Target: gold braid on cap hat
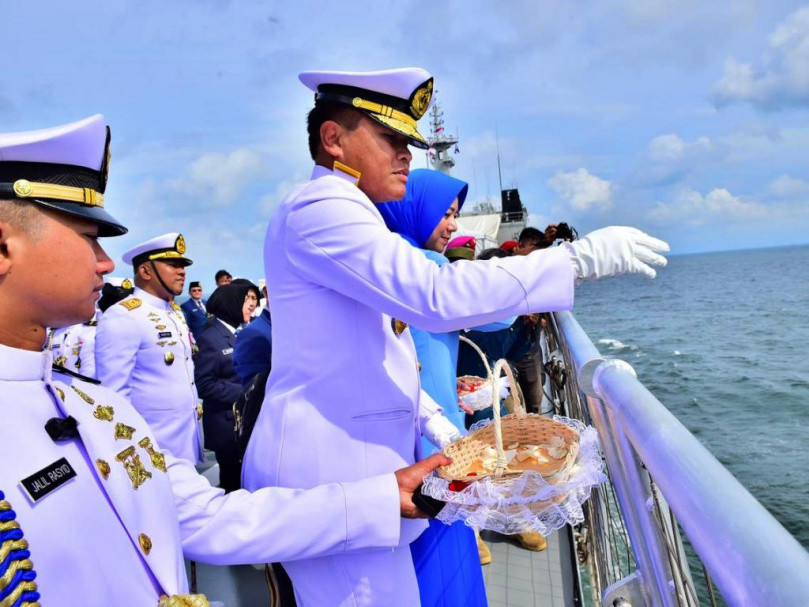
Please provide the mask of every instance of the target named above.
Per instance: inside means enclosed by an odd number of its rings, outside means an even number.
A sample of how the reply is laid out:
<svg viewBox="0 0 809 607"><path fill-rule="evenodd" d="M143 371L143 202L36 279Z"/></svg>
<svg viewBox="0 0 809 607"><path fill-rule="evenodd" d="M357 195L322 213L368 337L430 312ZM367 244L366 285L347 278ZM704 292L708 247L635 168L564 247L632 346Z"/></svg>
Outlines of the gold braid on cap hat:
<svg viewBox="0 0 809 607"><path fill-rule="evenodd" d="M89 188L75 187L48 183L32 182L25 179L18 179L10 186L14 196L22 199L31 198L39 198L79 203L88 206L104 208L104 195L96 190Z"/></svg>

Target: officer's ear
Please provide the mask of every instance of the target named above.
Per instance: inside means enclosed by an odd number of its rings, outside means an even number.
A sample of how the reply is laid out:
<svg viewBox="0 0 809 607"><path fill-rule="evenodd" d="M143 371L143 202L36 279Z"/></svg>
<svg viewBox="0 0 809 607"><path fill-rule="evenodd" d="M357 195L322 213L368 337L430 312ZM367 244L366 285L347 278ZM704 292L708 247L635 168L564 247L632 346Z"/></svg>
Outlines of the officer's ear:
<svg viewBox="0 0 809 607"><path fill-rule="evenodd" d="M135 276L141 279L146 281L151 280L152 274L152 269L148 263L143 262L139 264L135 271Z"/></svg>
<svg viewBox="0 0 809 607"><path fill-rule="evenodd" d="M10 228L9 224L1 219L0 220L0 277L5 276L9 271L11 264L11 257L8 244L8 240Z"/></svg>
<svg viewBox="0 0 809 607"><path fill-rule="evenodd" d="M338 160L344 160L344 153L342 143L342 138L344 133L344 129L338 122L331 120L325 120L320 127L320 146L323 151L331 157Z"/></svg>
<svg viewBox="0 0 809 607"><path fill-rule="evenodd" d="M0 276L5 276L9 271L21 240L29 240L38 236L40 228L40 219L38 210L32 204L13 199L11 200L0 200Z"/></svg>

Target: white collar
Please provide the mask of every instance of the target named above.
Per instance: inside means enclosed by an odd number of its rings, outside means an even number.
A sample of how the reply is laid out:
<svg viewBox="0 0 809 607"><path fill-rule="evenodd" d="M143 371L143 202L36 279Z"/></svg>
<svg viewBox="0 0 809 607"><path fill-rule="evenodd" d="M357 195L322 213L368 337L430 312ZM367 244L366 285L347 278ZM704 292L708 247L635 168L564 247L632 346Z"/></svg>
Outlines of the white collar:
<svg viewBox="0 0 809 607"><path fill-rule="evenodd" d="M329 169L324 166L316 164L313 169L310 180L315 180L328 175L338 177L356 186L358 177L345 172L339 169Z"/></svg>
<svg viewBox="0 0 809 607"><path fill-rule="evenodd" d="M218 321L229 330L232 334L236 335L236 329L224 321L220 319L217 318Z"/></svg>
<svg viewBox="0 0 809 607"><path fill-rule="evenodd" d="M39 352L8 347L0 344L0 381L31 381L42 380L49 381L51 376L52 357L49 350Z"/></svg>
<svg viewBox="0 0 809 607"><path fill-rule="evenodd" d="M134 287L133 296L142 300L146 303L156 308L168 310L172 309L171 303L153 295L138 287Z"/></svg>

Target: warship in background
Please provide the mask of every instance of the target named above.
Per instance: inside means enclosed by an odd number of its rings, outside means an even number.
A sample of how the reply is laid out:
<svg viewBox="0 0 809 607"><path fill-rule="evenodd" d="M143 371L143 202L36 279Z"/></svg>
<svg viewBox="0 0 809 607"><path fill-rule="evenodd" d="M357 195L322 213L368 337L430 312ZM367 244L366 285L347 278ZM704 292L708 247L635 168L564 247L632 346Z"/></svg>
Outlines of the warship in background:
<svg viewBox="0 0 809 607"><path fill-rule="evenodd" d="M478 252L486 248L495 247L508 240L517 240L520 233L527 225L528 211L523 205L517 188L503 189L499 153L498 148L498 171L501 197L499 213L494 202L488 201L479 202L474 205L467 205L467 209L458 218L458 235L468 235L475 236L478 243ZM435 169L449 175L455 164L455 155L459 153L459 136L447 133L440 105L436 100L430 111L430 129L428 159L431 166Z"/></svg>

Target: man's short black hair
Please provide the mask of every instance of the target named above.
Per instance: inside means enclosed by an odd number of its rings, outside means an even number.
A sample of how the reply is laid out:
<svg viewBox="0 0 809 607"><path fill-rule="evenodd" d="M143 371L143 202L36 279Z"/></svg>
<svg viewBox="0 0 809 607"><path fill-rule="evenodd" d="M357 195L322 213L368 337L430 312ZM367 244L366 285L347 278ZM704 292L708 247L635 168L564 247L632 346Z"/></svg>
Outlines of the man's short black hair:
<svg viewBox="0 0 809 607"><path fill-rule="evenodd" d="M493 248L488 248L481 252L477 259L480 260L488 260L494 258L503 258L510 257L509 253L499 248L495 247Z"/></svg>
<svg viewBox="0 0 809 607"><path fill-rule="evenodd" d="M530 244L534 246L541 244L544 240L544 233L533 227L526 227L521 232L518 238L519 245L525 245Z"/></svg>
<svg viewBox="0 0 809 607"><path fill-rule="evenodd" d="M307 120L308 141L310 154L313 160L316 160L317 155L320 144L320 128L324 122L331 120L340 124L345 128L350 131L356 128L362 115L361 112L354 109L333 103L321 101L317 103L312 110L308 113Z"/></svg>
<svg viewBox="0 0 809 607"><path fill-rule="evenodd" d="M215 275L215 281L219 282L219 279L223 277L227 277L232 278L232 275L226 270L222 269L218 271L217 271Z"/></svg>

